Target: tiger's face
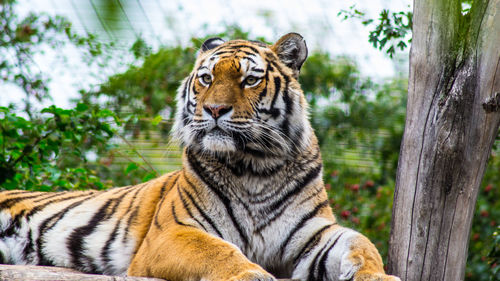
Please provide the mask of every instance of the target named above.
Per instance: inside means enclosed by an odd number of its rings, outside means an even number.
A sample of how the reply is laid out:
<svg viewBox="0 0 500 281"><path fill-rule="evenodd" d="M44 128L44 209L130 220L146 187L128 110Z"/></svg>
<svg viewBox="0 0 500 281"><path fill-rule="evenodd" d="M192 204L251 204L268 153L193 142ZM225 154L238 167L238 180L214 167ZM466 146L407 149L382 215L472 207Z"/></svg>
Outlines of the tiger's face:
<svg viewBox="0 0 500 281"><path fill-rule="evenodd" d="M274 45L269 46L259 42L239 40L225 42L218 38L209 39L203 44L192 72L184 81L179 89L176 119L174 127L175 134L185 146L207 153L218 154L241 154L256 157L290 155L294 150L301 149L308 142L311 130L307 117L307 104L297 81L299 70L307 55L307 48L303 39L300 35L292 33L284 36Z"/></svg>

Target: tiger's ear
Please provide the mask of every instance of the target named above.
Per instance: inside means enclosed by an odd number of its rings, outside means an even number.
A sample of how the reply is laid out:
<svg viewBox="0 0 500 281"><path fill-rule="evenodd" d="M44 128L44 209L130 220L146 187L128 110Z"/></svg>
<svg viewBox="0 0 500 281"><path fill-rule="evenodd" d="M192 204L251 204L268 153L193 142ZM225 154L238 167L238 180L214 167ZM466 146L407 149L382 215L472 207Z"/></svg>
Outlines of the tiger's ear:
<svg viewBox="0 0 500 281"><path fill-rule="evenodd" d="M308 52L305 40L300 34L296 33L288 33L280 38L271 48L278 56L282 62L293 70L294 77L297 79L299 75L300 69L306 58L307 58Z"/></svg>
<svg viewBox="0 0 500 281"><path fill-rule="evenodd" d="M210 38L208 39L201 45L200 52L201 53L205 52L218 46L226 42L222 39L217 37L215 38Z"/></svg>

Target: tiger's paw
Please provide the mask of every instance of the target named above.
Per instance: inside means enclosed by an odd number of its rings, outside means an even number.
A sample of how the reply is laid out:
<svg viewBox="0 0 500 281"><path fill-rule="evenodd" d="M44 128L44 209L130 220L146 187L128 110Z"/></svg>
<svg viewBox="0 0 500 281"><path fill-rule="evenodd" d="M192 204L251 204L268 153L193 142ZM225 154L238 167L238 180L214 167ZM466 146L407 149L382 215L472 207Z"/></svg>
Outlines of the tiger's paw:
<svg viewBox="0 0 500 281"><path fill-rule="evenodd" d="M392 275L388 275L383 273L370 273L358 272L354 277L352 280L355 281L402 281L397 277Z"/></svg>
<svg viewBox="0 0 500 281"><path fill-rule="evenodd" d="M347 254L345 254L341 262L340 269L340 273L339 280L367 281L402 281L398 277L375 271L365 262L365 258L362 256L354 256Z"/></svg>
<svg viewBox="0 0 500 281"><path fill-rule="evenodd" d="M265 271L257 269L253 269L251 270L247 270L229 279L229 281L276 281L276 279L271 275Z"/></svg>

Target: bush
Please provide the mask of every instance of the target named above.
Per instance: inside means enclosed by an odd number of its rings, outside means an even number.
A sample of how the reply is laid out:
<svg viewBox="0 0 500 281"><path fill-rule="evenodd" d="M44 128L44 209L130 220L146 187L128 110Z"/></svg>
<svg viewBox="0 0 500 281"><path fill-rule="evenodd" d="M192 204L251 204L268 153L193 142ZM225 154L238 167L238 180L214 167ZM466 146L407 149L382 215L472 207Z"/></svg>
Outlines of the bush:
<svg viewBox="0 0 500 281"><path fill-rule="evenodd" d="M42 109L42 115L39 119L29 120L22 117L13 112L13 108L0 107L0 189L20 189L46 191L54 191L91 188L98 189L109 187L111 185L102 182L97 176L97 165L88 159L110 148L110 140L116 132L108 122L113 121L114 114L108 110L98 110L90 109L86 104L78 104L75 109L68 110L52 106Z"/></svg>

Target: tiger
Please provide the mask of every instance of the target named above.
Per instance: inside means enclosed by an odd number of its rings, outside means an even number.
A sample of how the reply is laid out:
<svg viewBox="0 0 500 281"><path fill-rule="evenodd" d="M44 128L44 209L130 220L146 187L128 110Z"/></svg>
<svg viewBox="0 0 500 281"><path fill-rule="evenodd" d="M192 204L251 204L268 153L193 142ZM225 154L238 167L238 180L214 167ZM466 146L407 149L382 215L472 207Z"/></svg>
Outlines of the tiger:
<svg viewBox="0 0 500 281"><path fill-rule="evenodd" d="M308 104L298 81L299 73L308 53L304 38L296 33L288 33L271 45L257 41L209 39L204 42L198 52L193 70L182 82L177 92L173 134L183 147L182 168L141 184L96 191L33 192L20 190L1 191L0 196L0 263L23 264L69 267L83 272L126 276L156 277L171 280L194 280L269 281L285 278L308 280L400 281L398 277L385 274L381 257L374 245L362 234L338 224L330 206L323 182L323 168L319 145L309 121Z"/></svg>

